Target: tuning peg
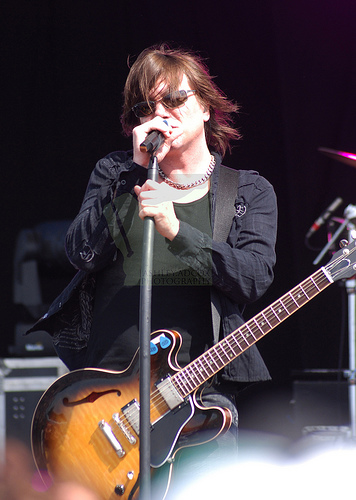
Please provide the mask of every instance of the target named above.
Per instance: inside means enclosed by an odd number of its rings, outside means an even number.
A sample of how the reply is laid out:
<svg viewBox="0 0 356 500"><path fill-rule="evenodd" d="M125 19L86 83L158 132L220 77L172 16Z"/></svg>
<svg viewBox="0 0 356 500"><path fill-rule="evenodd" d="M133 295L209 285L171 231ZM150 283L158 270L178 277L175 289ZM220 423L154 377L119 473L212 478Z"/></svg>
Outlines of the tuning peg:
<svg viewBox="0 0 356 500"><path fill-rule="evenodd" d="M346 247L349 243L348 240L344 239L342 239L339 243L339 245L341 249Z"/></svg>

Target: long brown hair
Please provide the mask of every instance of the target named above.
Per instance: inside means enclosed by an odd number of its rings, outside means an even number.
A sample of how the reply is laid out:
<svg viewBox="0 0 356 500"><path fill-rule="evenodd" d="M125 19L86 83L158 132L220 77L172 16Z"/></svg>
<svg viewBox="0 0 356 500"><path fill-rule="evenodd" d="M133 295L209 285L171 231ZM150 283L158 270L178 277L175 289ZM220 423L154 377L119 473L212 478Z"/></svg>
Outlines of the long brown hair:
<svg viewBox="0 0 356 500"><path fill-rule="evenodd" d="M232 113L238 112L238 106L227 98L214 82L210 75L207 67L199 55L184 49L172 49L164 44L145 49L137 58L130 70L123 93L124 102L121 120L124 134L130 135L133 128L139 124L139 120L132 111L132 107L139 102L149 101L151 92L163 81L165 85L163 92L167 93L178 89L183 75L187 77L192 89L196 91L197 98L204 107L210 111L210 120L204 124L207 143L209 148L224 155L227 149L231 149L230 142L241 138L238 130L234 127Z"/></svg>

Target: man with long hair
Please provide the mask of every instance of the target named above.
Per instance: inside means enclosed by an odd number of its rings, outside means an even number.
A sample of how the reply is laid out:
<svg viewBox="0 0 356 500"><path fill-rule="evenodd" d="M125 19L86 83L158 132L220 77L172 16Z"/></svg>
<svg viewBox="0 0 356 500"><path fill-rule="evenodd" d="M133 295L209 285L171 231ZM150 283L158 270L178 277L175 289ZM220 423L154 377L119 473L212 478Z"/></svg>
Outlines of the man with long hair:
<svg viewBox="0 0 356 500"><path fill-rule="evenodd" d="M214 240L214 224L220 216L216 211L217 195L223 156L239 135L232 118L238 107L224 95L215 83L202 59L195 53L162 45L145 49L130 68L124 91L124 103L121 121L124 133L132 138L132 150L111 153L99 161L92 172L81 209L68 231L66 242L67 255L74 266L80 270L73 282L53 305L39 326L52 333L58 354L70 368L96 367L114 370L126 370L139 345L139 305L143 227L143 218L153 218L155 229L152 275L152 330L168 329L178 332L182 341L176 360L180 367L184 367L244 323L243 307L261 297L273 280L277 218L276 200L272 186L255 171L239 171L238 187L231 203L234 208L234 218L228 222L226 241ZM236 449L238 416L234 396L248 383L270 379L269 373L256 347L253 346L230 363L214 377L199 395L198 405L225 408L228 430L217 439L204 455L219 456L217 450ZM157 182L146 178L150 155L139 146L152 131L158 131L164 139L156 154L159 166L159 177ZM212 321L212 295L221 318L218 323Z"/></svg>

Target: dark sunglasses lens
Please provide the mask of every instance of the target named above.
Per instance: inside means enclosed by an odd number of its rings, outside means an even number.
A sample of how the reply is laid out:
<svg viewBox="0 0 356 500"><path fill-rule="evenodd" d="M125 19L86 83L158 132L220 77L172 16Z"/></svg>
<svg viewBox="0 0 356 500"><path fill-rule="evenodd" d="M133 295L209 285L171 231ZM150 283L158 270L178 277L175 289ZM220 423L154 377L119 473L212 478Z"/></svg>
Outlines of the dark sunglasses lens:
<svg viewBox="0 0 356 500"><path fill-rule="evenodd" d="M181 91L176 91L169 94L165 96L162 100L163 104L168 108L175 108L180 106L184 104L187 100L188 96L186 91L184 90L179 90Z"/></svg>
<svg viewBox="0 0 356 500"><path fill-rule="evenodd" d="M137 104L133 107L134 114L138 117L142 117L150 115L153 112L155 108L155 103L153 102L148 103L146 102L142 102Z"/></svg>

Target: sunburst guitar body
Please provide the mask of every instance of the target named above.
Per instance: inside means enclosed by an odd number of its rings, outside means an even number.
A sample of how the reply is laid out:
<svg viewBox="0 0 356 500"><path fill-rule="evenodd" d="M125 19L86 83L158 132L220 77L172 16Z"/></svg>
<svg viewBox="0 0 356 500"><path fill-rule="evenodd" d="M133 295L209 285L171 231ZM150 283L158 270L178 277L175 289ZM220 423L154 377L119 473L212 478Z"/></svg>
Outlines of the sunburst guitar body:
<svg viewBox="0 0 356 500"><path fill-rule="evenodd" d="M57 379L42 396L35 411L32 424L32 449L36 464L45 482L72 481L87 486L104 500L139 498L139 465L140 461L139 440L139 362L137 353L128 369L123 372L95 369L85 369L72 371ZM172 377L180 372L176 362L176 354L179 349L181 341L179 334L168 329L151 334L151 400L150 404L151 420L151 469L154 480L154 472L164 466L167 470L165 474L160 473L159 495L163 498L170 482L173 457L180 449L213 439L230 427L231 417L229 410L218 408L204 408L198 404L194 394L185 396L175 386Z"/></svg>

